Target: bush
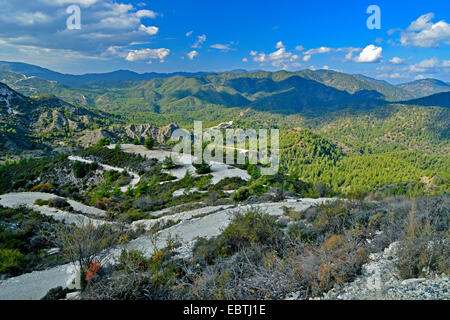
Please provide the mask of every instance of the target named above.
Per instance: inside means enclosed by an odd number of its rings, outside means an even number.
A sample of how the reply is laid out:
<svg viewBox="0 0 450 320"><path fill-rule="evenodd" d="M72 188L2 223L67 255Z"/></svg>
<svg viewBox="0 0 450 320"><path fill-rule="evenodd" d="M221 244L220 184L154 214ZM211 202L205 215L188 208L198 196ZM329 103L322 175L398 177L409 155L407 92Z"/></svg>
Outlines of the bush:
<svg viewBox="0 0 450 320"><path fill-rule="evenodd" d="M40 192L49 193L53 187L53 185L49 183L41 183L31 188L31 192Z"/></svg>
<svg viewBox="0 0 450 320"><path fill-rule="evenodd" d="M119 215L128 222L130 223L134 221L145 219L146 219L149 217L148 213L142 211L137 209L130 209L125 212Z"/></svg>
<svg viewBox="0 0 450 320"><path fill-rule="evenodd" d="M208 263L213 263L216 258L220 256L231 256L242 248L269 245L275 248L280 242L283 234L280 227L276 221L276 217L256 211L250 211L244 214L240 213L235 214L234 218L222 234L210 240L200 239L194 249L194 255L200 257Z"/></svg>
<svg viewBox="0 0 450 320"><path fill-rule="evenodd" d="M52 198L48 200L48 206L60 209L63 209L71 211L74 209L71 206L65 199L61 198Z"/></svg>
<svg viewBox="0 0 450 320"><path fill-rule="evenodd" d="M241 188L234 192L231 197L233 201L238 202L246 200L250 195L250 192L248 188L246 187L241 187Z"/></svg>
<svg viewBox="0 0 450 320"><path fill-rule="evenodd" d="M24 261L24 256L19 250L15 249L0 249L0 273L6 274L10 274L14 275L16 274L22 269Z"/></svg>
<svg viewBox="0 0 450 320"><path fill-rule="evenodd" d="M172 169L176 167L176 165L172 158L168 156L169 157L166 157L163 161L163 165L164 169L168 170Z"/></svg>
<svg viewBox="0 0 450 320"><path fill-rule="evenodd" d="M89 171L89 164L78 161L75 161L73 165L72 164L72 169L75 177L79 179L84 178L87 174Z"/></svg>
<svg viewBox="0 0 450 320"><path fill-rule="evenodd" d="M148 137L147 137L144 143L144 145L147 149L151 149L154 148L155 144L156 144L154 139L150 136Z"/></svg>
<svg viewBox="0 0 450 320"><path fill-rule="evenodd" d="M416 203L414 203L409 213L407 221L407 233L400 241L397 254L398 258L396 265L400 275L404 279L415 278L429 275L432 272L450 274L450 261L448 257L448 252L450 252L450 244L448 240L448 222L442 221L442 215L445 212L439 212L438 206L434 206L431 210L427 210L426 215L422 220L417 211ZM437 210L439 214L435 214Z"/></svg>
<svg viewBox="0 0 450 320"><path fill-rule="evenodd" d="M41 206L48 205L49 200L48 202L48 200L38 199L33 203L36 205Z"/></svg>
<svg viewBox="0 0 450 320"><path fill-rule="evenodd" d="M104 137L99 140L95 146L95 147L100 148L104 147L111 144L111 140L108 138Z"/></svg>
<svg viewBox="0 0 450 320"><path fill-rule="evenodd" d="M196 169L196 173L199 174L206 174L211 172L211 166L205 162L203 160L201 164L192 163L193 167Z"/></svg>

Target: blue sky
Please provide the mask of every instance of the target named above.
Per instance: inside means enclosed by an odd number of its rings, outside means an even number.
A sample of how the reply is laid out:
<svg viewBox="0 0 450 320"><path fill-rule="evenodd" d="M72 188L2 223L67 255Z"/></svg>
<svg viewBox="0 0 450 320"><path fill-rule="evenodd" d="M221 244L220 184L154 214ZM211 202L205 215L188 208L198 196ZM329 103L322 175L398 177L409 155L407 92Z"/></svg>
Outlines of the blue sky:
<svg viewBox="0 0 450 320"><path fill-rule="evenodd" d="M73 73L103 72L124 69L140 72L208 71L223 71L236 69L259 70L271 70L330 69L350 73L358 73L396 83L431 77L450 82L450 27L449 23L450 1L402 1L349 0L333 1L290 1L242 0L215 1L207 0L185 1L163 0L144 1L104 0L0 0L0 60L28 62L62 72ZM74 4L81 8L81 30L67 30L66 21L69 16L65 9ZM368 29L366 22L370 15L366 11L371 4L380 7L381 29Z"/></svg>

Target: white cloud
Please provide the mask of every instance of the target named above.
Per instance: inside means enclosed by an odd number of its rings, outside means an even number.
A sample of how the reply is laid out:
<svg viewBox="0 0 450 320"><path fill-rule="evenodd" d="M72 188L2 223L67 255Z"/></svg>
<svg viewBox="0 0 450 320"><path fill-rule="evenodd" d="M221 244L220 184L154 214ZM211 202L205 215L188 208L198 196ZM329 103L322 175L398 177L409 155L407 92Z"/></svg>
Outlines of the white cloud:
<svg viewBox="0 0 450 320"><path fill-rule="evenodd" d="M332 51L332 49L327 47L323 47L322 45L322 47L314 49L311 49L305 52L304 54L306 55L319 54L324 53L328 53Z"/></svg>
<svg viewBox="0 0 450 320"><path fill-rule="evenodd" d="M193 50L191 51L186 54L190 60L192 60L197 56L198 56L199 53L195 50Z"/></svg>
<svg viewBox="0 0 450 320"><path fill-rule="evenodd" d="M286 69L294 67L298 67L300 65L296 61L301 57L291 52L287 51L282 41L276 42L275 48L279 49L271 53L267 54L263 52L258 54L256 51L251 51L250 54L254 57L253 60L260 63L270 63L274 67L279 68Z"/></svg>
<svg viewBox="0 0 450 320"><path fill-rule="evenodd" d="M152 49L146 48L148 49L133 50L129 51L128 56L127 54L126 60L132 62L146 60L158 60L162 63L164 62L166 57L170 54L170 50L165 48Z"/></svg>
<svg viewBox="0 0 450 320"><path fill-rule="evenodd" d="M322 68L322 69L327 70L329 70L329 67L326 65L325 64Z"/></svg>
<svg viewBox="0 0 450 320"><path fill-rule="evenodd" d="M311 55L307 55L303 56L303 59L302 60L306 62L310 60L311 59Z"/></svg>
<svg viewBox="0 0 450 320"><path fill-rule="evenodd" d="M139 31L142 31L150 35L156 35L158 33L159 29L158 27L153 26L149 26L147 27L141 24L139 28Z"/></svg>
<svg viewBox="0 0 450 320"><path fill-rule="evenodd" d="M202 42L203 44L206 40L206 35L204 34L202 35L201 35L197 37L197 41L192 45L192 48L201 48Z"/></svg>
<svg viewBox="0 0 450 320"><path fill-rule="evenodd" d="M25 47L31 47L42 48L42 50L36 50L36 56L48 49L75 53L71 56L83 56L103 58L106 51L111 59L111 52L107 52L107 48L114 47L127 47L133 49L133 43L148 43L148 36L158 34L158 26L146 26L141 20L155 16L155 12L151 10L138 10L134 5L119 3L123 0L86 0L82 1L72 0L37 0L33 1L25 0L4 1L0 0L0 39L9 45L7 52L2 55L4 60L22 60L26 56L19 51ZM67 16L65 4L76 4L82 6L82 17L81 21L82 31L65 29ZM35 60L28 57L27 61Z"/></svg>
<svg viewBox="0 0 450 320"><path fill-rule="evenodd" d="M256 56L252 59L257 62L261 62L262 63L267 61L266 56L266 54L264 53L259 53L258 55L254 55Z"/></svg>
<svg viewBox="0 0 450 320"><path fill-rule="evenodd" d="M435 23L431 21L434 17L434 13L429 13L421 16L416 20L412 22L406 31L401 33L400 42L402 46L433 47L438 47L441 41L445 41L448 45L450 42L450 25L442 20Z"/></svg>
<svg viewBox="0 0 450 320"><path fill-rule="evenodd" d="M87 7L97 3L98 2L102 1L100 0L43 0L41 1L49 5L53 5L57 6L69 4L75 4L82 5Z"/></svg>
<svg viewBox="0 0 450 320"><path fill-rule="evenodd" d="M357 57L355 57L354 61L362 63L371 63L378 62L382 57L382 47L378 47L374 45L370 45L366 46Z"/></svg>
<svg viewBox="0 0 450 320"><path fill-rule="evenodd" d="M353 59L353 53L355 52L359 52L363 49L359 48L351 47L343 47L345 48L340 48L336 49L336 52L345 52L346 54L344 59L342 60L343 62L348 61Z"/></svg>
<svg viewBox="0 0 450 320"><path fill-rule="evenodd" d="M190 37L193 33L195 31L192 30L188 32L184 35L187 37Z"/></svg>
<svg viewBox="0 0 450 320"><path fill-rule="evenodd" d="M248 62L248 59L247 58L243 58L242 61L243 62Z"/></svg>
<svg viewBox="0 0 450 320"><path fill-rule="evenodd" d="M150 18L154 19L156 18L158 14L155 12L151 10L140 10L136 12L136 16L139 18Z"/></svg>
<svg viewBox="0 0 450 320"><path fill-rule="evenodd" d="M412 72L418 72L418 73L434 71L434 69L438 68L439 66L439 60L435 57L432 58L423 60L420 63L409 66L409 71Z"/></svg>
<svg viewBox="0 0 450 320"><path fill-rule="evenodd" d="M426 77L422 75L418 75L414 77L414 80L421 80L426 78Z"/></svg>
<svg viewBox="0 0 450 320"><path fill-rule="evenodd" d="M404 78L403 77L400 73L393 73L392 75L391 73L389 77L392 79Z"/></svg>
<svg viewBox="0 0 450 320"><path fill-rule="evenodd" d="M450 60L445 60L444 62L443 60L442 66L445 67L450 67Z"/></svg>
<svg viewBox="0 0 450 320"><path fill-rule="evenodd" d="M404 63L404 60L398 57L393 57L390 61L389 59L389 63L396 65L399 65Z"/></svg>
<svg viewBox="0 0 450 320"><path fill-rule="evenodd" d="M228 44L214 44L209 47L220 50L226 52L234 49L231 46L235 44L233 41Z"/></svg>
<svg viewBox="0 0 450 320"><path fill-rule="evenodd" d="M297 45L299 46L296 46L295 50L298 51L303 51L304 49L305 48L301 45Z"/></svg>

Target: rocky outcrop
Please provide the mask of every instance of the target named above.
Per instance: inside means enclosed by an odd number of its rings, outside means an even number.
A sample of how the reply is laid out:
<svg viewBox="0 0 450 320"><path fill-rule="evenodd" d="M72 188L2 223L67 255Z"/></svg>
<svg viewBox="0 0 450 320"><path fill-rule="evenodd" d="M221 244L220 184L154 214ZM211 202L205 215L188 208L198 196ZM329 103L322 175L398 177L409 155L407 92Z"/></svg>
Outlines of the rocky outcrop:
<svg viewBox="0 0 450 320"><path fill-rule="evenodd" d="M176 124L172 124L162 127L155 127L150 124L132 124L134 125L129 125L124 128L124 135L129 138L133 140L134 139L139 139L142 143L147 137L151 136L160 144L167 142L171 137L172 133L179 128Z"/></svg>
<svg viewBox="0 0 450 320"><path fill-rule="evenodd" d="M87 130L83 131L82 135L78 140L81 145L81 146L86 147L95 145L98 142L103 138L107 138L112 140L112 142L116 140L116 136L114 135L110 132L106 130L102 129L98 129L94 130Z"/></svg>
<svg viewBox="0 0 450 320"><path fill-rule="evenodd" d="M394 242L382 252L370 254L370 261L362 266L361 275L352 282L346 284L341 288L336 288L323 295L320 299L344 300L421 300L450 299L450 293L448 289L450 286L450 278L445 275L431 275L426 278L415 278L403 280L398 276L396 265L399 242Z"/></svg>

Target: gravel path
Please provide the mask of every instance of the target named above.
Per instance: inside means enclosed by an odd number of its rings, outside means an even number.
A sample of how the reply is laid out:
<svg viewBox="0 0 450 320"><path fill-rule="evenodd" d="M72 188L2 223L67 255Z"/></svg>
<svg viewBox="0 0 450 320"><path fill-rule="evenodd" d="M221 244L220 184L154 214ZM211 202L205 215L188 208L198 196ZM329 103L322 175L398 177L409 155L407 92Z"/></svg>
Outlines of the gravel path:
<svg viewBox="0 0 450 320"><path fill-rule="evenodd" d="M136 173L127 170L123 168L118 167L114 167L109 165L98 163L98 165L102 167L105 170L114 170L120 172L126 171L132 176L132 180L131 181L128 185L124 186L123 186L119 189L123 192L127 191L129 187L133 188L138 184L140 180L140 176ZM82 158L83 157L75 156L69 156L68 159L72 161L78 161L86 163L93 163L94 161Z"/></svg>
<svg viewBox="0 0 450 320"><path fill-rule="evenodd" d="M99 219L91 218L80 214L68 212L47 206L42 206L34 205L34 202L39 199L46 200L57 197L62 198L56 195L48 193L32 192L22 192L18 193L12 193L0 195L0 205L5 207L14 208L22 206L32 209L44 215L53 217L56 221L64 221L68 224L74 223L77 225L82 225L89 222L96 226L104 224L110 224L110 222ZM101 217L105 216L105 212L102 210L82 204L78 202L68 199L66 199L71 206L77 211L79 211L85 214Z"/></svg>
<svg viewBox="0 0 450 320"><path fill-rule="evenodd" d="M156 243L157 248L163 248L166 244L166 238L176 236L184 244L179 251L183 255L189 255L193 240L198 237L210 238L219 234L229 223L235 211L244 211L250 208L259 208L273 215L283 215L283 206L292 207L296 210L304 210L313 205L322 203L333 199L322 198L320 199L302 199L298 202L291 202L269 203L253 205L245 205L234 208L219 207L213 207L216 212L208 213L212 208L207 207L185 213L184 218L188 219L181 222L169 228L159 231ZM0 299L38 299L45 295L49 289L59 286L64 286L74 278L73 268L69 265L64 265L42 271L35 272L8 279L0 282ZM127 248L141 249L149 258L153 253L154 248L151 239L147 236L142 236L124 245L110 250L110 262L119 256L122 249ZM202 217L190 219L194 216L193 212L208 214Z"/></svg>
<svg viewBox="0 0 450 320"><path fill-rule="evenodd" d="M246 171L223 163L215 162L210 162L211 168L212 184L216 184L223 179L227 177L239 177L246 181L250 180L250 176ZM150 159L155 158L159 161L163 161L167 157L171 155L171 151L161 150L149 150L142 145L122 144L121 147L122 151L130 153L139 154ZM178 180L183 178L188 169L195 176L195 169L192 165L193 157L189 155L180 154L175 161L180 164L177 168L163 171L166 172L177 178ZM113 149L116 145L109 145L108 148Z"/></svg>

